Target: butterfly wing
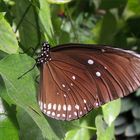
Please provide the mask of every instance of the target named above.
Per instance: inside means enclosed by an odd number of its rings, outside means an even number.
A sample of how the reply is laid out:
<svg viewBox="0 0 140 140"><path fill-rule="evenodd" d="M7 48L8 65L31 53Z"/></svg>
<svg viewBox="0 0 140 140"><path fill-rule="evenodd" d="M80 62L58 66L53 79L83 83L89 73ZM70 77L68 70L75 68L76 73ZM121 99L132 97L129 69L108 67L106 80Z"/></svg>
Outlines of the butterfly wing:
<svg viewBox="0 0 140 140"><path fill-rule="evenodd" d="M51 50L51 60L47 64L43 64L41 79L41 86L40 90L39 99L40 106L43 112L47 115L56 119L65 120L71 120L79 118L84 115L88 113L92 109L97 107L112 100L125 96L134 91L140 86L140 56L132 52L126 51L105 46L84 45L78 44L69 44L67 45L59 46Z"/></svg>

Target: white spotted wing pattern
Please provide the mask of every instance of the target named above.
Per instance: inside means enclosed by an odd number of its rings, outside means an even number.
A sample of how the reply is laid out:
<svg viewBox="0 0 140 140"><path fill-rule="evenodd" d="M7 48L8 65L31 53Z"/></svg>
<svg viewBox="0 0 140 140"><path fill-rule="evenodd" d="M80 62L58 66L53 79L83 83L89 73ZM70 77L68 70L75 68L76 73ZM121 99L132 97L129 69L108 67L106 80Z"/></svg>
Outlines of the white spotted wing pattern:
<svg viewBox="0 0 140 140"><path fill-rule="evenodd" d="M80 44L68 44L59 46L50 50L49 55L49 59L42 64L41 69L40 91L38 100L41 109L43 113L50 117L61 120L72 120L77 119L85 115L91 110L100 106L103 104L115 99L125 96L136 90L140 85L140 55L130 52L105 46L84 45Z"/></svg>

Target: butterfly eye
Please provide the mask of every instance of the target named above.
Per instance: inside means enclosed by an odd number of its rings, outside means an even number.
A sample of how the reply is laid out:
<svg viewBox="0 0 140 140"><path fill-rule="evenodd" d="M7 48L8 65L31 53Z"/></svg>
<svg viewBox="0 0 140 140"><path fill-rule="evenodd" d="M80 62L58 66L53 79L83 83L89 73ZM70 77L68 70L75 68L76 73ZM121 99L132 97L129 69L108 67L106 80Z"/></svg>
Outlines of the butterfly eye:
<svg viewBox="0 0 140 140"><path fill-rule="evenodd" d="M112 48L107 46L101 46L81 44L69 44L56 46L55 48L50 49L50 45L47 43L42 43L42 51L40 56L37 60L37 63L42 65L41 69L40 88L39 96L38 97L40 109L41 109L43 113L50 117L60 120L72 120L77 119L85 115L93 109L98 107L108 102L116 99L122 97L126 96L136 90L140 87L140 55L133 52L120 49L116 48Z"/></svg>

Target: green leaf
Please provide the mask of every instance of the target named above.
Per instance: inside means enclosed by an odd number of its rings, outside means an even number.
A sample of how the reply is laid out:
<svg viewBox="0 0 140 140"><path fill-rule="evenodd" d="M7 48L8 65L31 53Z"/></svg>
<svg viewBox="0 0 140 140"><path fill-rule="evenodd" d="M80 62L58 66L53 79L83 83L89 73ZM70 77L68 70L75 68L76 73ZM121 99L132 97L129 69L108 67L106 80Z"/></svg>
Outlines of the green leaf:
<svg viewBox="0 0 140 140"><path fill-rule="evenodd" d="M115 134L118 135L123 135L127 126L127 122L126 124L121 125L115 128Z"/></svg>
<svg viewBox="0 0 140 140"><path fill-rule="evenodd" d="M12 120L13 119L9 116L8 115L7 111L5 109L1 99L0 100L0 139L3 140L19 140L19 135L17 127Z"/></svg>
<svg viewBox="0 0 140 140"><path fill-rule="evenodd" d="M121 107L121 103L120 99L116 99L118 100L115 100L111 102L109 102L109 103L104 105L103 107L102 105L103 116L106 123L107 123L110 127L112 123L116 118L119 114L120 112Z"/></svg>
<svg viewBox="0 0 140 140"><path fill-rule="evenodd" d="M140 133L140 120L139 119L135 119L134 122L134 127L136 131L137 135L139 135Z"/></svg>
<svg viewBox="0 0 140 140"><path fill-rule="evenodd" d="M102 0L101 3L100 8L103 9L108 9L106 10L113 8L118 8L124 6L125 6L125 5L127 2L127 0L122 0L124 1L120 0L112 0L114 1L110 0Z"/></svg>
<svg viewBox="0 0 140 140"><path fill-rule="evenodd" d="M112 123L111 126L107 126L107 125L103 120L102 116L100 115L98 115L95 120L97 131L97 139L100 140L115 140L114 137L114 126Z"/></svg>
<svg viewBox="0 0 140 140"><path fill-rule="evenodd" d="M86 140L90 139L90 135L89 134L88 129L82 128L80 129L73 129L66 134L66 136L65 140L76 140L80 139L81 140L85 140L86 138Z"/></svg>
<svg viewBox="0 0 140 140"><path fill-rule="evenodd" d="M90 136L90 132L88 128L86 120L82 121L82 122L79 127L81 128L77 129L72 129L72 130L67 132L66 135L65 140L86 140L90 139L91 135Z"/></svg>
<svg viewBox="0 0 140 140"><path fill-rule="evenodd" d="M20 133L19 131L20 136L20 140L44 140L43 136L42 135L41 131L38 126L37 126L33 120L23 109L19 108L17 110L17 117L20 129Z"/></svg>
<svg viewBox="0 0 140 140"><path fill-rule="evenodd" d="M44 137L48 138L49 139L58 139L58 138L55 134L50 126L47 121L42 114L38 106L38 104L36 100L36 89L35 85L34 80L37 74L35 70L33 70L20 79L17 78L26 71L30 69L33 65L33 60L26 55L11 55L1 60L0 63L0 73L5 83L6 88L8 96L12 99L15 104L23 109L28 113L38 126L42 132Z"/></svg>
<svg viewBox="0 0 140 140"><path fill-rule="evenodd" d="M46 0L50 3L55 4L62 4L67 3L73 0Z"/></svg>
<svg viewBox="0 0 140 140"><path fill-rule="evenodd" d="M122 99L121 105L122 103L121 108L121 113L123 113L129 111L134 107L136 103L133 99L129 98L126 98Z"/></svg>
<svg viewBox="0 0 140 140"><path fill-rule="evenodd" d="M12 105L14 103L8 95L7 92L7 90L6 90L4 82L1 76L0 77L0 97L6 101L9 105Z"/></svg>
<svg viewBox="0 0 140 140"><path fill-rule="evenodd" d="M39 0L40 6L38 10L38 14L40 21L40 25L42 32L43 30L46 38L46 40L51 40L52 38L52 42L53 41L52 37L53 39L53 29L51 20L50 7L47 1L48 0Z"/></svg>
<svg viewBox="0 0 140 140"><path fill-rule="evenodd" d="M0 12L2 12L6 11L6 4L1 0L0 1Z"/></svg>
<svg viewBox="0 0 140 140"><path fill-rule="evenodd" d="M16 53L18 53L18 48L19 50L18 44L15 33L13 31L9 24L4 18L4 16L3 18L1 14L0 14L1 18L0 19L0 50L1 50L9 54Z"/></svg>
<svg viewBox="0 0 140 140"><path fill-rule="evenodd" d="M5 115L1 115L1 119L2 118L4 119L0 121L0 136L1 140L19 140L18 136L18 132L14 125L9 118L3 118L4 116Z"/></svg>
<svg viewBox="0 0 140 140"><path fill-rule="evenodd" d="M139 13L140 9L140 1L138 0L128 0L127 5L127 13L125 14L130 14L131 12L131 15L140 15L140 11Z"/></svg>
<svg viewBox="0 0 140 140"><path fill-rule="evenodd" d="M128 26L130 36L132 36L132 35L139 38L140 36L140 25L139 27L140 20L140 16L134 16L129 18L128 17L126 24L127 22L127 28Z"/></svg>
<svg viewBox="0 0 140 140"><path fill-rule="evenodd" d="M136 119L140 119L140 105L139 104L135 105L136 106L132 109L132 113L133 115Z"/></svg>
<svg viewBox="0 0 140 140"><path fill-rule="evenodd" d="M117 118L115 121L115 126L118 127L118 126L125 125L127 120L126 120L125 116L121 115L118 117Z"/></svg>
<svg viewBox="0 0 140 140"><path fill-rule="evenodd" d="M96 39L97 37L97 42L103 44L111 44L113 41L113 37L114 37L116 32L117 26L116 18L115 17L112 13L108 12L103 18L104 19L100 20L98 24L96 26L98 27L95 27L96 35L97 33L96 37L97 35Z"/></svg>
<svg viewBox="0 0 140 140"><path fill-rule="evenodd" d="M59 138L62 139L65 137L66 133L72 129L79 128L79 124L80 126L79 121L80 120L69 121L65 121L57 120L47 117L46 117L50 125Z"/></svg>
<svg viewBox="0 0 140 140"><path fill-rule="evenodd" d="M114 45L120 48L126 48L127 44L127 42L126 38L127 40L126 35L124 32L124 28L120 29L121 31L118 32L115 36L113 41L113 45Z"/></svg>
<svg viewBox="0 0 140 140"><path fill-rule="evenodd" d="M136 128L134 123L133 123L129 125L125 128L125 136L128 137L132 137L137 135Z"/></svg>
<svg viewBox="0 0 140 140"><path fill-rule="evenodd" d="M16 25L16 29L14 30L19 33L20 43L21 47L26 51L29 49L27 48L37 48L41 41L41 32L38 24L38 16L35 9L36 7L36 5L32 5L32 3L28 0L23 0L21 1L15 0L15 4L16 3L13 7L11 11L14 16L15 14L14 21Z"/></svg>
<svg viewBox="0 0 140 140"><path fill-rule="evenodd" d="M137 95L139 98L140 94L140 88L139 88L136 93L136 97Z"/></svg>

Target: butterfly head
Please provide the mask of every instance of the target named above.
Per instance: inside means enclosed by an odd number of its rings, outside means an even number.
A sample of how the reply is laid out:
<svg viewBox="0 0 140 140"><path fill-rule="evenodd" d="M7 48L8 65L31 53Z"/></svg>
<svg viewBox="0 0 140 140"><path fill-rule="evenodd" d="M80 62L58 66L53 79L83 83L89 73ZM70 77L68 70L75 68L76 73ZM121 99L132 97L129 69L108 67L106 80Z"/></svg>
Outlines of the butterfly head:
<svg viewBox="0 0 140 140"><path fill-rule="evenodd" d="M51 60L50 53L50 44L48 42L44 42L43 44L42 42L42 48L40 54L36 60L37 65L38 64L41 64L46 63Z"/></svg>

